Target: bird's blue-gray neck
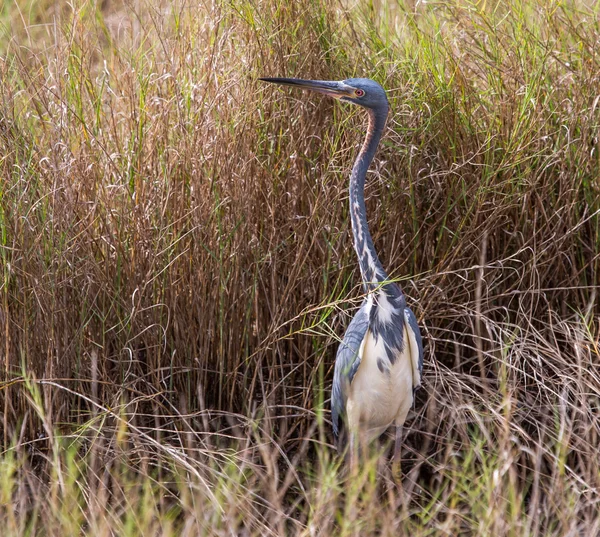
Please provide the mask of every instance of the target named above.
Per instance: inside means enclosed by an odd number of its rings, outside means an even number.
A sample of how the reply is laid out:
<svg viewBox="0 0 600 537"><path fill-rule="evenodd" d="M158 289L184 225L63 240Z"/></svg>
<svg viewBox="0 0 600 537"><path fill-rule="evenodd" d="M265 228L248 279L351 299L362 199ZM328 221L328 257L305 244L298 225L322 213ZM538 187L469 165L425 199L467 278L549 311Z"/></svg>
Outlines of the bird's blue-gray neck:
<svg viewBox="0 0 600 537"><path fill-rule="evenodd" d="M376 110L368 109L369 118L368 131L365 140L351 172L349 194L351 221L354 245L358 258L364 286L366 292L374 290L387 280L388 276L381 263L375 250L366 217L366 210L364 196L364 188L367 171L373 159L383 132L388 112L387 108Z"/></svg>

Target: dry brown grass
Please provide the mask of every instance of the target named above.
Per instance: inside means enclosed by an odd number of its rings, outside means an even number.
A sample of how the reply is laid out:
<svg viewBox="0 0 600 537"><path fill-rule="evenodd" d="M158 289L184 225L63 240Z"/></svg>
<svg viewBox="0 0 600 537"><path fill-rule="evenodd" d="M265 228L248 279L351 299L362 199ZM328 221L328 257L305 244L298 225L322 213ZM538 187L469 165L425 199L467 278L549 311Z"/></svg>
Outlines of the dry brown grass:
<svg viewBox="0 0 600 537"><path fill-rule="evenodd" d="M484 9L463 1L408 8L376 1L371 8L331 6L329 2L139 2L77 2L58 10L51 1L7 4L0 8L1 41L0 185L0 354L4 380L0 390L4 452L0 461L0 512L11 534L304 535L595 535L600 533L598 424L600 323L597 298L600 240L598 133L599 29L595 9L583 3L512 2ZM347 174L365 127L361 112L311 96L279 91L256 84L258 75L334 79L373 76L387 87L394 112L367 186L369 219L377 247L392 275L400 278L422 325L426 345L425 381L410 419L404 466L406 491L392 484L385 459L373 460L353 479L344 474L331 450L327 408L334 353L360 289L347 214Z"/></svg>

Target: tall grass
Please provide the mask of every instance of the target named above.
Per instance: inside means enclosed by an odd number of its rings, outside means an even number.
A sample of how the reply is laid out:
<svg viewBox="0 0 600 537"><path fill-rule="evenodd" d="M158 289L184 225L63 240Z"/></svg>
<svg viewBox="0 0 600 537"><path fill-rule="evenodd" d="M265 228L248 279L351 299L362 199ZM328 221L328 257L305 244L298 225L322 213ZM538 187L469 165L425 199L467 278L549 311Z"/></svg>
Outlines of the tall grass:
<svg viewBox="0 0 600 537"><path fill-rule="evenodd" d="M600 243L598 6L582 1L541 1L336 4L322 0L308 2L78 1L58 6L53 2L5 2L0 9L0 170L0 331L2 435L0 462L0 516L8 535L545 535L599 535L599 322L597 299ZM409 420L401 487L392 480L386 455L373 457L351 476L332 450L327 402L336 346L361 293L349 228L346 179L365 127L361 111L310 95L263 87L257 76L287 76L329 79L368 75L388 88L393 113L366 187L369 222L384 264L402 284L422 326L426 346L425 381Z"/></svg>

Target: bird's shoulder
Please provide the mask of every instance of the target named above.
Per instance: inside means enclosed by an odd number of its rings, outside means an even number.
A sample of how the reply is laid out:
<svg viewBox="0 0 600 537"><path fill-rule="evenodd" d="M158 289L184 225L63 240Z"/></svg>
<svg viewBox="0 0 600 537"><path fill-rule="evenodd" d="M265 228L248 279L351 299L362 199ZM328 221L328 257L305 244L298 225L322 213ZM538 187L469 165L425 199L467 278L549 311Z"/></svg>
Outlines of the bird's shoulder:
<svg viewBox="0 0 600 537"><path fill-rule="evenodd" d="M339 373L343 373L340 368L345 367L352 366L355 362L359 360L359 354L360 348L370 323L369 306L366 300L356 313L347 328L342 341L339 346L336 357L336 369L339 369Z"/></svg>

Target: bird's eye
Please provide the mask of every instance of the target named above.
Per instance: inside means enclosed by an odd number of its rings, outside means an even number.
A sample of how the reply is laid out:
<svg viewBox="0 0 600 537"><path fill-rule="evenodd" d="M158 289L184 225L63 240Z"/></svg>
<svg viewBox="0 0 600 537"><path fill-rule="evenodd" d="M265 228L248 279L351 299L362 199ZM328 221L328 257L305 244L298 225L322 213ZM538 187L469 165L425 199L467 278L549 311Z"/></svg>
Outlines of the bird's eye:
<svg viewBox="0 0 600 537"><path fill-rule="evenodd" d="M360 89L356 89L354 93L356 97L361 97L363 96L365 92L364 91Z"/></svg>

